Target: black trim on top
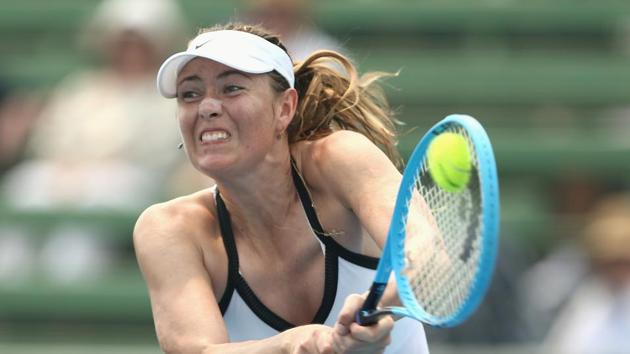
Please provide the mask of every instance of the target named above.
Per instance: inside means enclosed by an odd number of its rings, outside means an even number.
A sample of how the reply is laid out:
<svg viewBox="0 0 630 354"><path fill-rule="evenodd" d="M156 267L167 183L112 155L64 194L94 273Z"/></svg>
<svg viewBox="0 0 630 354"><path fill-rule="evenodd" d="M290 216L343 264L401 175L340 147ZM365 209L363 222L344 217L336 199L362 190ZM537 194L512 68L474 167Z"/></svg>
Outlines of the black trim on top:
<svg viewBox="0 0 630 354"><path fill-rule="evenodd" d="M351 251L345 248L334 240L332 240L332 246L337 254L342 258L356 265L369 269L376 270L379 262L379 258L365 255Z"/></svg>
<svg viewBox="0 0 630 354"><path fill-rule="evenodd" d="M279 331L283 331L295 327L295 325L285 320L277 315L262 303L239 272L238 254L232 228L230 215L218 191L216 197L217 211L224 244L228 257L228 284L219 304L222 314L226 312L234 289L236 289L250 309L263 321L273 328ZM321 304L311 323L323 324L329 315L335 300L338 278L338 258L334 248L325 243L325 250L324 291ZM317 230L321 230L318 220L315 226L309 217L309 224L317 236Z"/></svg>
<svg viewBox="0 0 630 354"><path fill-rule="evenodd" d="M302 177L296 167L292 158L292 172L293 180L308 219L316 235L328 248L332 248L339 256L352 263L363 267L375 270L378 264L379 258L369 256L351 251L345 248L338 243L325 232L318 218L313 201Z"/></svg>
<svg viewBox="0 0 630 354"><path fill-rule="evenodd" d="M254 314L269 326L281 332L297 326L287 321L276 314L263 304L250 287L242 276L239 276L236 286L237 291ZM330 313L335 299L337 285L338 265L338 259L336 253L327 251L325 257L325 279L324 292L320 306L313 319L310 323L315 324L323 324Z"/></svg>

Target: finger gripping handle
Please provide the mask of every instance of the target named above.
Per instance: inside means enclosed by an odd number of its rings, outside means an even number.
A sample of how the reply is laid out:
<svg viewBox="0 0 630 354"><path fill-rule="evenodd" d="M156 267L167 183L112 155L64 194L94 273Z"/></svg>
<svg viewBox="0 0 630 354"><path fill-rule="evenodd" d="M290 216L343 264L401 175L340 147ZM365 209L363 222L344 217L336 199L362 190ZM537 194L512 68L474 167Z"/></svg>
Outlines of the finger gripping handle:
<svg viewBox="0 0 630 354"><path fill-rule="evenodd" d="M361 310L357 312L356 317L355 319L358 324L362 326L368 326L374 324L378 321L379 316L376 313L376 311L362 310Z"/></svg>
<svg viewBox="0 0 630 354"><path fill-rule="evenodd" d="M383 309L375 310L361 310L356 313L355 319L357 323L363 326L369 326L377 323L379 319L383 316L392 314L391 310L387 308Z"/></svg>

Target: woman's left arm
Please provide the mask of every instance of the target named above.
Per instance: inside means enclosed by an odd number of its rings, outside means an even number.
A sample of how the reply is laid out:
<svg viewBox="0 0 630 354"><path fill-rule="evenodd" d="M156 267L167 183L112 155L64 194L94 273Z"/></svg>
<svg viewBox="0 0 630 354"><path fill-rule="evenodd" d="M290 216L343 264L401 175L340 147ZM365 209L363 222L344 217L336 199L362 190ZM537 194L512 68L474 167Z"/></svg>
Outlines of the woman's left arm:
<svg viewBox="0 0 630 354"><path fill-rule="evenodd" d="M318 150L317 165L321 178L326 182L327 186L341 202L346 207L356 215L363 227L381 249L385 243L398 189L401 179L401 174L385 154L364 135L349 131L338 131L325 138Z"/></svg>
<svg viewBox="0 0 630 354"><path fill-rule="evenodd" d="M385 243L398 189L401 179L401 174L387 156L364 135L349 131L338 131L323 139L317 149L316 165L321 178L326 182L327 186L343 205L355 214L363 228L382 250ZM399 303L394 286L389 286L382 302L389 305Z"/></svg>

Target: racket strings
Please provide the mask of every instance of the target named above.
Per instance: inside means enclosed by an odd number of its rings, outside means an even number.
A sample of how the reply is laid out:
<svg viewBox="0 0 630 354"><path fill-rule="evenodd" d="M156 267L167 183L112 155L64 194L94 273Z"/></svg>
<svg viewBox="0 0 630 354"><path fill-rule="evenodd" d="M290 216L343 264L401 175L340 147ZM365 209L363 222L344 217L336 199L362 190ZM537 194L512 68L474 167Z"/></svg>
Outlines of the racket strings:
<svg viewBox="0 0 630 354"><path fill-rule="evenodd" d="M407 232L404 247L406 267L404 273L408 279L416 299L425 311L431 315L439 317L446 317L457 312L467 300L477 272L481 250L481 236L480 183L476 171L479 164L476 154L472 153L472 171L470 181L464 190L454 193L443 190L432 181L425 163L418 173L415 185L416 195L422 195L421 202L412 197L406 228ZM470 151L476 151L466 132L459 127L447 130L462 135L467 139ZM416 219L429 219L429 223L418 229Z"/></svg>

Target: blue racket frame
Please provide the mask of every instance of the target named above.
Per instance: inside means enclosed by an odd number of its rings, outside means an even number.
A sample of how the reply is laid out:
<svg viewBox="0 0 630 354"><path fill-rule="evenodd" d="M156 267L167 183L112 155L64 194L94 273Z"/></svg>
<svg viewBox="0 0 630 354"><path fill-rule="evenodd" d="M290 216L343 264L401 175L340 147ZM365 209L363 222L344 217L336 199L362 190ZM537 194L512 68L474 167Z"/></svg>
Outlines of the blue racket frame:
<svg viewBox="0 0 630 354"><path fill-rule="evenodd" d="M436 124L425 134L412 153L403 174L386 242L377 268L373 285L361 311L357 315L357 323L368 325L375 322L381 314L388 313L398 316L409 317L436 327L452 327L464 321L475 311L483 299L491 280L497 254L500 213L499 190L495 159L489 138L482 126L477 120L467 115L455 114L448 116ZM468 297L458 311L446 317L438 317L428 313L418 304L408 280L403 271L405 267L404 245L405 235L405 221L408 210L408 202L416 182L416 172L420 169L430 143L434 138L453 124L463 127L467 132L478 155L478 170L481 187L481 199L483 214L483 232L479 262L479 270L476 274ZM398 293L404 307L391 307L375 310L393 269L395 275Z"/></svg>

